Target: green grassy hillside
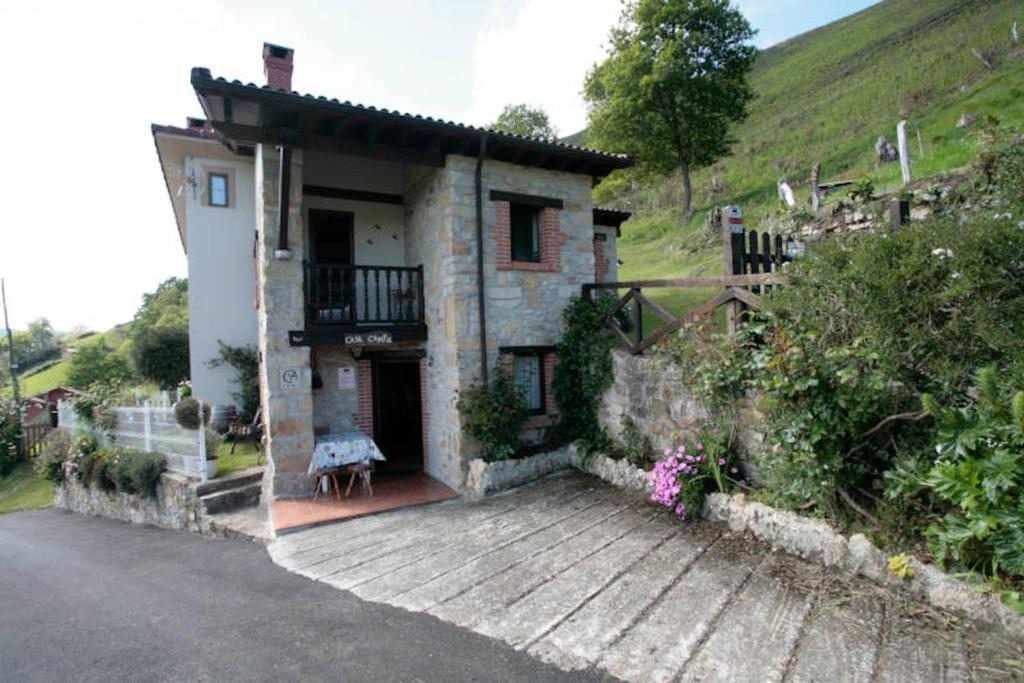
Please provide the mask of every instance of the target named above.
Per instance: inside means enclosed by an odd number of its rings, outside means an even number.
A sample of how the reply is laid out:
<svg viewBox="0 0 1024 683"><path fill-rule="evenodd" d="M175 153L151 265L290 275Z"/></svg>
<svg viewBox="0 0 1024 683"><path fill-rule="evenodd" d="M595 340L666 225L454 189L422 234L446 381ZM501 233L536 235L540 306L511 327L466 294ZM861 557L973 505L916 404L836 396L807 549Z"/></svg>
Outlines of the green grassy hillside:
<svg viewBox="0 0 1024 683"><path fill-rule="evenodd" d="M66 358L39 371L33 370L19 376L19 390L22 397L35 395L66 384L70 365L70 359ZM117 348L124 343L125 337L123 330L119 326L101 333L93 333L69 343L70 347L80 347L94 345L100 343L105 343L112 348ZM9 384L0 389L0 396L9 396L13 392Z"/></svg>
<svg viewBox="0 0 1024 683"><path fill-rule="evenodd" d="M807 180L813 162L822 162L822 181L851 179L868 172L879 189L894 188L899 180L899 164L877 165L873 145L883 133L894 143L897 120L908 119L915 178L963 167L976 153L975 132L955 127L961 113L998 116L1004 123L1020 126L1024 123L1024 48L1011 45L1011 27L1015 19L1024 25L1024 7L1019 0L889 0L761 52L751 78L757 97L751 107L750 117L734 131L737 143L731 156L693 175L696 216L685 222L678 208L682 191L677 177L641 182L638 189L628 189L627 178L611 178L595 190L595 201L612 203L635 213L625 226L618 253L623 262L620 280L722 273L719 245L702 234L704 215L712 205L739 204L744 210L748 227L762 228L778 207L776 182L786 176L801 203L808 199ZM675 309L699 303L701 292L661 300ZM724 184L725 192L714 199L710 191L712 175ZM990 69L971 53L976 48L994 67Z"/></svg>

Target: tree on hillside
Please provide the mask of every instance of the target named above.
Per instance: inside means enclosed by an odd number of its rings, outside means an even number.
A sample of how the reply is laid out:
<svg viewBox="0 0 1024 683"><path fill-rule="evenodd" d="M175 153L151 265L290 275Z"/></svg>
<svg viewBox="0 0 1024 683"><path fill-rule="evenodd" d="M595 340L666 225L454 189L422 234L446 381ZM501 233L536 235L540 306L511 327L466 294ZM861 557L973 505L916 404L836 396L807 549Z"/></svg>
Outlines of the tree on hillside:
<svg viewBox="0 0 1024 683"><path fill-rule="evenodd" d="M136 369L141 376L158 384L161 389L171 389L189 378L190 370L189 357L189 336L187 328L176 326L160 326L140 330L133 339L132 356Z"/></svg>
<svg viewBox="0 0 1024 683"><path fill-rule="evenodd" d="M143 302L135 315L131 324L133 334L137 329L150 328L161 326L177 326L187 328L188 324L188 279L173 277L161 283L155 291L143 295Z"/></svg>
<svg viewBox="0 0 1024 683"><path fill-rule="evenodd" d="M757 50L748 42L756 34L742 14L727 0L633 0L625 7L620 24L611 31L609 56L588 73L583 94L590 106L588 140L598 146L631 154L637 158L643 170L654 173L681 172L683 184L683 207L686 218L692 217L690 172L709 165L728 153L732 142L729 133L730 125L745 118L753 92L747 81Z"/></svg>
<svg viewBox="0 0 1024 683"><path fill-rule="evenodd" d="M29 323L28 328L28 333L31 339L32 350L40 354L56 347L56 338L51 324L47 318L41 317Z"/></svg>
<svg viewBox="0 0 1024 683"><path fill-rule="evenodd" d="M188 287L187 279L171 277L160 284L155 291L144 294L142 305L136 313L130 326L131 354L135 369L141 377L154 382L164 389L172 388L189 377Z"/></svg>
<svg viewBox="0 0 1024 683"><path fill-rule="evenodd" d="M102 382L113 384L127 382L133 380L133 372L127 361L103 342L80 346L72 356L67 379L69 385L77 389L85 390L95 383Z"/></svg>
<svg viewBox="0 0 1024 683"><path fill-rule="evenodd" d="M526 104L505 105L496 121L488 127L499 131L528 137L548 139L557 139L557 129L552 125L546 112L541 107L532 107Z"/></svg>

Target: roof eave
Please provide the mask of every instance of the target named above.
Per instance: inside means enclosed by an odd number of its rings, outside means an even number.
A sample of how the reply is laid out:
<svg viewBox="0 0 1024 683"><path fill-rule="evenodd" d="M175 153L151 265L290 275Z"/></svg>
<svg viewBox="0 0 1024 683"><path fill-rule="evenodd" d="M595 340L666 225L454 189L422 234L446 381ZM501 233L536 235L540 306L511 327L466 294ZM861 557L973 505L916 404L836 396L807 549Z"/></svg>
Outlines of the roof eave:
<svg viewBox="0 0 1024 683"><path fill-rule="evenodd" d="M572 172L601 177L615 170L635 165L633 159L624 155L615 155L555 142L523 137L423 116L407 114L294 92L278 91L269 88L213 77L206 68L193 68L191 82L205 114L215 128L235 125L232 121L219 120L217 108L211 105L210 97L241 98L283 111L302 111L333 118L352 117L395 129L407 130L411 135L434 135L455 149L445 149L442 142L442 152L475 156L481 136L488 137L489 158L495 158L493 150L506 150L511 159L502 159L529 166L549 167L543 164L559 166Z"/></svg>

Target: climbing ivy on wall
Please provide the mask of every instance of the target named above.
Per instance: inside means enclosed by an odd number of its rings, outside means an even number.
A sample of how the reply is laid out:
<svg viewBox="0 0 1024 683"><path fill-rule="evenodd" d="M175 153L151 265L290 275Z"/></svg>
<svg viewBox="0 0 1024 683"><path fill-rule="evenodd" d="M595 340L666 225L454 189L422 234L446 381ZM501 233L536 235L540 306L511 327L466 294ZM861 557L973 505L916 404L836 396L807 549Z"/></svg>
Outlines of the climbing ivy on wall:
<svg viewBox="0 0 1024 683"><path fill-rule="evenodd" d="M576 297L564 311L565 329L562 340L556 347L558 359L552 383L560 415L558 433L563 439L583 441L584 447L595 446L608 440L598 423L597 410L602 396L613 380L612 351L614 339L604 325L604 321L611 313L615 304L615 297L599 296L592 300Z"/></svg>

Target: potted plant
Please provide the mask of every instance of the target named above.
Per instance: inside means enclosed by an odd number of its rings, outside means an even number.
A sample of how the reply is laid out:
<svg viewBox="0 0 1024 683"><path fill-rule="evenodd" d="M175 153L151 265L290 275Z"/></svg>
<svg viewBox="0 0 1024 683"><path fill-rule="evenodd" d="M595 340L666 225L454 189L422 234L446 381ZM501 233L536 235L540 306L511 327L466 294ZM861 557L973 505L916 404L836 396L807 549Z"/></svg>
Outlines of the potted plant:
<svg viewBox="0 0 1024 683"><path fill-rule="evenodd" d="M207 478L211 479L216 477L219 453L218 448L222 441L222 437L212 429L205 432L206 444L206 460L205 465Z"/></svg>

